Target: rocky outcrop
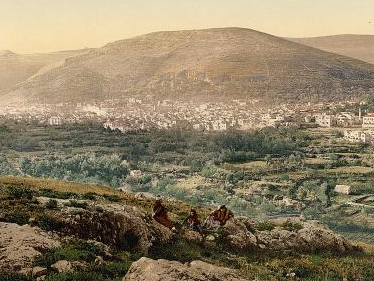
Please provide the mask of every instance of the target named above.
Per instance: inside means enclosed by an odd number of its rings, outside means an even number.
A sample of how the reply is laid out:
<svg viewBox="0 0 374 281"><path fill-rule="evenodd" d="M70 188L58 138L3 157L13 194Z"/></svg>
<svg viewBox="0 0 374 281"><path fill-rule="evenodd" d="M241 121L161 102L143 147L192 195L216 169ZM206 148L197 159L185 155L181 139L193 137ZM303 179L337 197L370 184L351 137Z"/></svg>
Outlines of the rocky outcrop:
<svg viewBox="0 0 374 281"><path fill-rule="evenodd" d="M301 229L289 230L284 229L278 226L271 230L258 231L255 227L255 222L247 218L239 217L229 221L222 229L227 242L231 246L237 249L245 250L256 249L279 250L293 249L303 252L326 251L330 251L342 253L348 250L351 250L353 246L343 237L332 231L324 225L315 221L301 223Z"/></svg>
<svg viewBox="0 0 374 281"><path fill-rule="evenodd" d="M9 270L14 271L18 271L24 268L30 267L35 257L50 249L58 247L61 243L54 239L46 233L36 227L32 227L28 225L21 226L11 223L0 223L0 271L4 271Z"/></svg>
<svg viewBox="0 0 374 281"><path fill-rule="evenodd" d="M172 232L167 228L159 224L152 219L150 215L142 211L135 207L113 204L109 205L97 205L93 208L92 206L86 210L76 210L68 208L62 211L66 218L67 225L66 230L66 234L73 235L83 239L91 239L119 248L127 250L133 250L141 253L146 254L151 246L155 243L160 243L168 241L172 237Z"/></svg>
<svg viewBox="0 0 374 281"><path fill-rule="evenodd" d="M249 281L241 277L232 270L227 268L215 266L201 261L196 261L186 264L179 263L179 262L163 260L154 260L147 258L141 258L141 259L133 263L129 271L123 279L123 281L178 281L182 280L187 281L216 281L220 280L231 281Z"/></svg>

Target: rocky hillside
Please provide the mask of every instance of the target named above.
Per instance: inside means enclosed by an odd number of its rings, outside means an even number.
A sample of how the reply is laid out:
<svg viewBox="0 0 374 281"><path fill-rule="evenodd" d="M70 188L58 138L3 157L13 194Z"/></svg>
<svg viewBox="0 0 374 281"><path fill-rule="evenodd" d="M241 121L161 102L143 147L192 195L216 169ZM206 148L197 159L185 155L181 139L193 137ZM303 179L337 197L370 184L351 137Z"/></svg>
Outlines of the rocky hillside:
<svg viewBox="0 0 374 281"><path fill-rule="evenodd" d="M316 37L310 38L290 38L291 41L305 45L325 51L330 52L357 59L374 65L374 35L337 35L335 36Z"/></svg>
<svg viewBox="0 0 374 281"><path fill-rule="evenodd" d="M280 224L269 222L254 221L245 217L238 217L229 221L226 226L216 232L208 232L203 235L183 228L177 235L153 220L150 213L154 199L113 190L104 187L28 178L2 177L0 181L0 249L1 253L0 266L0 280L104 280L123 280L127 281L140 280L168 280L210 281L221 280L239 281L246 280L320 280L321 276L329 280L341 280L346 277L350 280L372 280L374 261L372 250L355 245L317 222L286 221ZM190 206L178 201L166 201L173 222L181 221L187 214ZM203 217L208 213L209 209L195 206Z"/></svg>
<svg viewBox="0 0 374 281"><path fill-rule="evenodd" d="M9 100L38 101L51 103L65 101L97 101L109 98L121 98L131 96L145 96L150 95L161 98L208 100L242 98L256 98L274 102L281 100L293 101L297 99L313 100L318 99L338 99L355 96L372 90L374 86L374 66L357 60L329 53L249 29L233 28L166 32L159 32L111 43L103 47L66 60L63 64L31 79L15 88L2 98Z"/></svg>
<svg viewBox="0 0 374 281"><path fill-rule="evenodd" d="M76 50L59 52L40 54L29 54L27 55L17 54L11 51L0 51L0 92L16 86L16 85L53 68L63 64L66 58L86 52L88 50Z"/></svg>

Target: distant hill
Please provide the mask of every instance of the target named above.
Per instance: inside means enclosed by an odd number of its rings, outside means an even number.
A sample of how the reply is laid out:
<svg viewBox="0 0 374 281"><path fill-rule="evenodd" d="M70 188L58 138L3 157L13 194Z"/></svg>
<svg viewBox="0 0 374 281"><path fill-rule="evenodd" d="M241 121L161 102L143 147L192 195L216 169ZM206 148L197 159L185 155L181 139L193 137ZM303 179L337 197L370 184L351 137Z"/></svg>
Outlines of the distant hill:
<svg viewBox="0 0 374 281"><path fill-rule="evenodd" d="M334 36L330 36L309 38L291 38L288 40L302 44L326 51L350 57L364 61L369 63L374 64L374 35L338 35Z"/></svg>
<svg viewBox="0 0 374 281"><path fill-rule="evenodd" d="M0 51L0 91L16 86L19 83L23 82L31 77L36 74L44 68L54 64L58 63L62 64L65 58L79 54L84 52L87 50L78 50L58 52L42 54L33 54L25 55L17 54L9 50Z"/></svg>
<svg viewBox="0 0 374 281"><path fill-rule="evenodd" d="M111 43L103 47L65 60L63 64L34 77L12 89L3 99L18 98L26 100L49 103L67 101L98 101L109 98L152 95L158 98L210 100L240 98L258 98L272 102L282 101L338 99L355 96L374 88L374 66L354 59L326 52L253 30L238 28L197 30L153 33Z"/></svg>

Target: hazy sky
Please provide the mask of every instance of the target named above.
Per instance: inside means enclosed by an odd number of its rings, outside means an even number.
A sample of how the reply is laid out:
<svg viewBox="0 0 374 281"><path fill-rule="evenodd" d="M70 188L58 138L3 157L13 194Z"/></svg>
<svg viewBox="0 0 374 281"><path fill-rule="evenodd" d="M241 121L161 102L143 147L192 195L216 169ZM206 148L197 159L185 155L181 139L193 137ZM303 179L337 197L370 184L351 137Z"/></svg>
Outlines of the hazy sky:
<svg viewBox="0 0 374 281"><path fill-rule="evenodd" d="M235 26L250 28L281 36L304 37L349 33L358 34L374 34L374 0L0 0L0 50L9 49L13 51L23 53L40 52L89 47L99 47L109 42L153 31Z"/></svg>

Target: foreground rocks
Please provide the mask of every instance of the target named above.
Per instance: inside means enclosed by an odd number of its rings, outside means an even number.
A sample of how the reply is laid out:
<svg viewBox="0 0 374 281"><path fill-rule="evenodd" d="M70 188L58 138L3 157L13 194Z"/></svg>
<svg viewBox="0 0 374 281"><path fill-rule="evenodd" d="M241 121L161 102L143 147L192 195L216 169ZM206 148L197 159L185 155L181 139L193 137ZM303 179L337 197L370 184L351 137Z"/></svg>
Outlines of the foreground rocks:
<svg viewBox="0 0 374 281"><path fill-rule="evenodd" d="M86 201L87 207L82 209L63 206L70 201L64 200L58 200L61 207L61 216L65 218L66 226L65 234L76 236L83 239L92 239L111 246L128 250L134 250L146 256L152 245L169 241L172 236L171 231L153 220L149 214L135 207L116 204L101 205ZM229 221L218 233L223 234L229 246L239 250L284 250L291 249L303 252L328 251L343 253L354 247L340 235L336 234L325 226L317 222L300 222L298 228L292 229L283 228L279 226L271 230L258 230L258 223L246 217L237 217ZM187 231L182 235L187 241L202 242L203 238L196 232ZM217 232L205 238L206 246L214 246L214 239L208 239L212 236L219 237ZM48 198L39 198L41 202L45 202Z"/></svg>
<svg viewBox="0 0 374 281"><path fill-rule="evenodd" d="M4 223L0 222L0 271L18 271L24 268L30 267L35 257L50 249L60 246L60 242L54 239L46 233L36 227L32 227L28 225L20 226L13 223Z"/></svg>
<svg viewBox="0 0 374 281"><path fill-rule="evenodd" d="M101 205L97 204L94 205L87 201L88 206L84 209L68 207L61 208L61 217L65 219L66 225L63 235L72 235L84 239L91 239L117 248L135 251L145 255L154 243L162 243L167 241L172 237L172 232L167 228L159 224L152 219L150 215L135 207L116 204ZM59 205L63 206L69 200L58 200ZM38 198L39 201L43 202L43 198Z"/></svg>
<svg viewBox="0 0 374 281"><path fill-rule="evenodd" d="M147 258L143 258L132 264L131 268L123 279L123 281L181 281L179 280L188 281L216 281L220 280L231 281L249 281L245 279L236 274L233 270L223 267L219 267L200 261L194 261L187 264L183 264L178 262L163 260L154 260Z"/></svg>
<svg viewBox="0 0 374 281"><path fill-rule="evenodd" d="M301 223L301 229L287 230L280 227L276 227L272 230L259 231L255 229L256 222L244 217L239 217L229 221L223 228L223 231L226 236L227 241L229 245L237 249L248 250L255 249L282 250L291 249L303 252L328 251L342 253L353 249L353 245L340 235L334 232L321 223L314 221Z"/></svg>

